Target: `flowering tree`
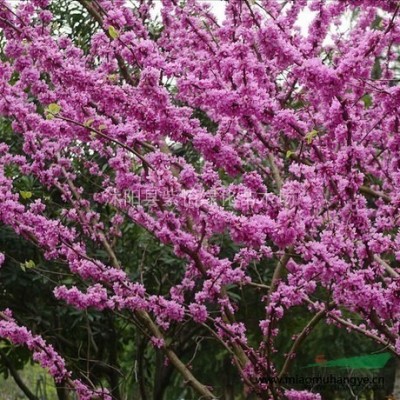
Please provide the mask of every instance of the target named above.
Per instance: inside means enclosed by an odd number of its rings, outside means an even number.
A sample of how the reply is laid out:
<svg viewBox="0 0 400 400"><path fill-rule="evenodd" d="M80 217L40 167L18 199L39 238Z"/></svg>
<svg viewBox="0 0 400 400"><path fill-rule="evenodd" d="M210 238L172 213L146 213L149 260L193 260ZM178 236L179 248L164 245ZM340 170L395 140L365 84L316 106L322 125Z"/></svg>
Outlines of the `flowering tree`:
<svg viewBox="0 0 400 400"><path fill-rule="evenodd" d="M0 24L5 52L0 64L0 115L11 123L12 135L0 145L0 222L39 248L50 265L59 263L77 277L75 284L54 286L54 300L81 310L94 309L119 314L144 334L201 399L214 399L218 390L199 380L188 363L181 361L174 331L189 324L205 331L228 353L246 391L260 398L318 399L320 395L284 388L278 381L288 373L300 346L317 324L334 324L372 339L395 354L400 355L399 217L400 151L399 115L400 91L396 74L400 35L397 1L356 0L326 1L231 0L227 3L223 22L219 22L206 5L195 1L162 0L161 25L151 22L152 0L127 4L122 0L78 0L96 28L87 45L71 40L52 23L51 0L22 1L15 9L6 0L0 0ZM107 389L93 387L88 376L78 380L52 345L16 322L11 306L0 314L0 336L18 345L27 345L34 358L60 382L77 392L79 399L112 398ZM127 223L151 234L160 249L169 249L175 261L169 265L176 279L164 281L161 292L146 283L140 270L130 271L121 260L136 256L116 244L130 234ZM282 354L276 344L285 315L300 307L307 307L310 319L292 339L289 352ZM242 316L246 301L242 292L252 293L265 311L255 326ZM307 6L316 13L306 37L296 25L300 12ZM21 175L34 180L42 196L18 186ZM347 33L332 34L348 13L353 13L352 23ZM29 260L24 267L36 267Z"/></svg>

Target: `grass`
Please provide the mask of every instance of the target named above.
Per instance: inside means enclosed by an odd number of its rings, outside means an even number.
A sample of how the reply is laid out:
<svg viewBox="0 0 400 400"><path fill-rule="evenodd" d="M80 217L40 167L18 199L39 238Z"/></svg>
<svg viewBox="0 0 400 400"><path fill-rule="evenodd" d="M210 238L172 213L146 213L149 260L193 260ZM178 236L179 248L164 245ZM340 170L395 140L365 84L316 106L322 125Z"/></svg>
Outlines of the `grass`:
<svg viewBox="0 0 400 400"><path fill-rule="evenodd" d="M46 371L36 364L28 364L19 373L20 377L33 394L36 395L39 400L56 400L58 399L53 379ZM15 382L13 378L10 375L6 380L2 375L0 378L0 400L18 400L27 399L26 395L25 395Z"/></svg>

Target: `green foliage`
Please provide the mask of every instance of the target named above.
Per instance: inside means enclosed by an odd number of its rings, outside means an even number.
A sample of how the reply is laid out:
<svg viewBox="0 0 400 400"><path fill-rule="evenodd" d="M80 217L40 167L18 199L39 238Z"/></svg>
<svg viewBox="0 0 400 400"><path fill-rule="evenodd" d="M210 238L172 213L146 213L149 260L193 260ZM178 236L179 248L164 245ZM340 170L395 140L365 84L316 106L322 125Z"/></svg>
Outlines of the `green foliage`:
<svg viewBox="0 0 400 400"><path fill-rule="evenodd" d="M364 104L365 108L369 108L373 105L373 101L371 95L367 94L362 97L362 100Z"/></svg>
<svg viewBox="0 0 400 400"><path fill-rule="evenodd" d="M54 103L53 103L49 105L48 106L45 110L45 113L46 119L52 119L56 116L58 115L61 110L61 108L58 104Z"/></svg>
<svg viewBox="0 0 400 400"><path fill-rule="evenodd" d="M23 369L19 371L19 375L24 383L30 388L33 394L37 396L41 400L58 400L57 392L52 377L44 370L36 364L27 363ZM0 388L1 398L5 400L22 400L26 399L26 395L21 390L16 383L14 383L10 376L7 380L3 375L0 379Z"/></svg>
<svg viewBox="0 0 400 400"><path fill-rule="evenodd" d="M119 36L119 32L112 26L111 25L108 29L108 33L111 38L113 39L117 39Z"/></svg>
<svg viewBox="0 0 400 400"><path fill-rule="evenodd" d="M379 57L376 57L374 65L372 70L371 77L372 79L377 80L381 79L382 75L382 71L381 64Z"/></svg>
<svg viewBox="0 0 400 400"><path fill-rule="evenodd" d="M149 21L148 26L149 35L151 40L155 41L159 40L158 39L161 35L164 28L161 23L160 23L156 21Z"/></svg>
<svg viewBox="0 0 400 400"><path fill-rule="evenodd" d="M78 1L70 0L58 0L56 1L52 1L50 5L50 9L53 13L54 16L53 21L53 29L54 35L67 34L83 51L87 52L89 49L90 40L93 35L99 28L97 22L88 14L86 10Z"/></svg>

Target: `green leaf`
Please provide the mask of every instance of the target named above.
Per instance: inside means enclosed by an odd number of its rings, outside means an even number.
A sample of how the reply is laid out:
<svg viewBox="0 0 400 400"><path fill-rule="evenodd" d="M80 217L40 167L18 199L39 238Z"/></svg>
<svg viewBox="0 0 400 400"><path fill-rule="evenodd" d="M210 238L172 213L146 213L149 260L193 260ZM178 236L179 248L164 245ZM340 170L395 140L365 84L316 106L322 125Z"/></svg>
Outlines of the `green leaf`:
<svg viewBox="0 0 400 400"><path fill-rule="evenodd" d="M112 26L111 25L108 29L109 36L113 39L117 39L119 36L119 32Z"/></svg>
<svg viewBox="0 0 400 400"><path fill-rule="evenodd" d="M373 103L372 98L370 94L367 94L362 97L362 101L364 102L364 105L366 109L371 107Z"/></svg>
<svg viewBox="0 0 400 400"><path fill-rule="evenodd" d="M28 191L21 191L19 192L21 197L25 200L31 198L32 196L32 192Z"/></svg>
<svg viewBox="0 0 400 400"><path fill-rule="evenodd" d="M371 28L374 30L380 30L382 28L382 24L383 18L381 16L377 15L371 25Z"/></svg>
<svg viewBox="0 0 400 400"><path fill-rule="evenodd" d="M25 263L21 263L20 265L20 267L25 273L26 269L32 269L36 267L36 265L34 261L32 260L29 260L25 261Z"/></svg>
<svg viewBox="0 0 400 400"><path fill-rule="evenodd" d="M4 167L4 175L8 178L14 178L18 176L19 172L19 168L17 165L13 164L6 164Z"/></svg>
<svg viewBox="0 0 400 400"><path fill-rule="evenodd" d="M318 131L314 129L314 130L311 131L306 134L305 137L307 144L311 144L314 138L317 136L318 132Z"/></svg>
<svg viewBox="0 0 400 400"><path fill-rule="evenodd" d="M289 104L289 107L295 110L297 110L303 108L305 106L305 102L303 100L300 100L293 102Z"/></svg>
<svg viewBox="0 0 400 400"><path fill-rule="evenodd" d="M61 110L61 106L55 103L52 103L48 105L49 106L45 109L45 113L46 119L50 120L54 118Z"/></svg>
<svg viewBox="0 0 400 400"><path fill-rule="evenodd" d="M101 124L98 128L98 129L100 132L105 129L107 128L107 126L103 124Z"/></svg>
<svg viewBox="0 0 400 400"><path fill-rule="evenodd" d="M379 57L376 57L375 60L371 73L371 78L375 80L377 80L381 79L382 75L382 70L381 63Z"/></svg>
<svg viewBox="0 0 400 400"><path fill-rule="evenodd" d="M58 114L61 110L61 106L60 106L56 103L52 103L48 105L47 110L51 113L55 115Z"/></svg>
<svg viewBox="0 0 400 400"><path fill-rule="evenodd" d="M94 120L93 118L90 118L84 122L84 125L85 127L89 127L93 124Z"/></svg>
<svg viewBox="0 0 400 400"><path fill-rule="evenodd" d="M111 74L107 76L107 79L111 82L117 82L119 78L120 77L116 74Z"/></svg>
<svg viewBox="0 0 400 400"><path fill-rule="evenodd" d="M295 153L293 151L289 150L287 150L286 154L286 158L288 159Z"/></svg>

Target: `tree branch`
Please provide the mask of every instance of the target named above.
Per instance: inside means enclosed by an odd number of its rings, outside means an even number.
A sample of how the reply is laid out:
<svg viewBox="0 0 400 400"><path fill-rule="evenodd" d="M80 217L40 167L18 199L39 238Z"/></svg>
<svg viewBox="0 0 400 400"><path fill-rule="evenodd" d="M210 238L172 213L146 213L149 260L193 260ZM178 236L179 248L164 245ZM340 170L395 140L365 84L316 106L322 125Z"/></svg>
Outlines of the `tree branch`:
<svg viewBox="0 0 400 400"><path fill-rule="evenodd" d="M341 324L349 328L350 329L360 333L367 337L368 337L379 343L380 343L390 350L393 353L397 356L400 356L400 354L396 351L395 347L388 342L384 340L378 336L352 323L334 315L329 315L329 317Z"/></svg>
<svg viewBox="0 0 400 400"><path fill-rule="evenodd" d="M279 374L278 378L282 378L287 372L290 368L297 351L301 344L306 338L317 324L321 321L322 318L326 315L327 311L326 309L320 311L316 314L314 316L308 323L296 339L287 355L283 366Z"/></svg>
<svg viewBox="0 0 400 400"><path fill-rule="evenodd" d="M269 289L268 298L269 299L274 291L275 291L277 285L282 276L284 270L290 258L290 254L288 253L292 253L293 249L291 246L286 253L281 257L274 271L274 272Z"/></svg>
<svg viewBox="0 0 400 400"><path fill-rule="evenodd" d="M383 266L386 271L391 277L395 278L399 278L400 276L400 274L395 271L387 262L382 259L377 255L374 255L373 257L375 261L379 263L382 267Z"/></svg>
<svg viewBox="0 0 400 400"><path fill-rule="evenodd" d="M216 399L216 398L207 387L197 380L194 376L182 361L178 357L173 350L166 345L164 345L162 349L170 361L178 371L182 375L186 382L188 384L198 393L202 396L202 399L208 400L212 400ZM135 312L138 317L155 337L158 339L165 340L161 332L157 326L146 311L138 310Z"/></svg>

